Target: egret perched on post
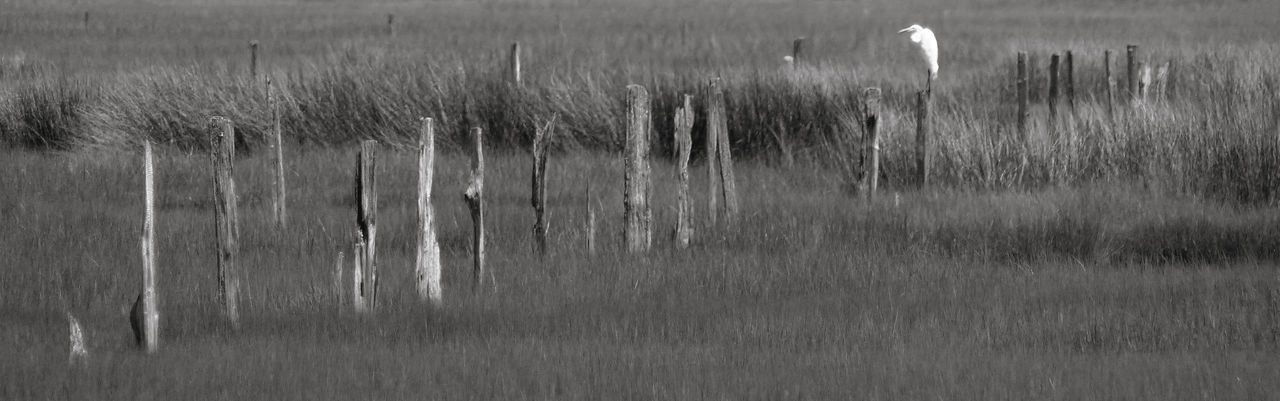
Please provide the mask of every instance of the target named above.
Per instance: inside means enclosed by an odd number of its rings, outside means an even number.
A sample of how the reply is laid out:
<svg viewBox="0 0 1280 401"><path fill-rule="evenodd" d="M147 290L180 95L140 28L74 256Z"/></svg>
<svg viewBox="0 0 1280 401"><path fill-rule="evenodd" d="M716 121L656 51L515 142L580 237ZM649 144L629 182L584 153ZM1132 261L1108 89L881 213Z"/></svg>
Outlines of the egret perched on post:
<svg viewBox="0 0 1280 401"><path fill-rule="evenodd" d="M919 53L921 58L926 65L928 73L926 84L926 92L931 92L931 87L932 81L936 78L938 70L938 48L936 38L932 30L916 24L899 31L899 33L910 33L909 39L918 47Z"/></svg>

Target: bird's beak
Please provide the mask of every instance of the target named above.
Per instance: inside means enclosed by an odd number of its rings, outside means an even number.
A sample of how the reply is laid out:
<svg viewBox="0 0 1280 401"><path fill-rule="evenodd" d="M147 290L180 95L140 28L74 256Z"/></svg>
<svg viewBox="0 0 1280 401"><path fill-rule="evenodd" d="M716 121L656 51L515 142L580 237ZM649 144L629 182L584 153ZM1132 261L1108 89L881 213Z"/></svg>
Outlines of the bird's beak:
<svg viewBox="0 0 1280 401"><path fill-rule="evenodd" d="M906 28L905 28L897 32L900 33L905 33L910 31L913 29L910 27Z"/></svg>

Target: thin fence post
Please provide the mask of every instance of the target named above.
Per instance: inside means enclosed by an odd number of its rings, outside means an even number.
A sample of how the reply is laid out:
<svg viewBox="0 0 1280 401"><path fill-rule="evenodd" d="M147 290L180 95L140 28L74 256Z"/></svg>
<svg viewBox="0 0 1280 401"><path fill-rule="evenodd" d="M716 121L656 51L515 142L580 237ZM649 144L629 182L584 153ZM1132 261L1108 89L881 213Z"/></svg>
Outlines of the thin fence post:
<svg viewBox="0 0 1280 401"><path fill-rule="evenodd" d="M864 170L865 187L867 188L866 198L871 199L875 197L878 190L879 168L879 137L878 132L879 126L878 121L881 96L881 90L877 86L864 90L863 110L864 120L863 125L867 146L867 166Z"/></svg>
<svg viewBox="0 0 1280 401"><path fill-rule="evenodd" d="M802 59L803 47L806 37L801 36L796 38L793 40L792 57L792 67L799 67Z"/></svg>
<svg viewBox="0 0 1280 401"><path fill-rule="evenodd" d="M514 85L519 86L521 85L521 75L520 52L520 46L519 42L513 42L511 46L509 60L509 66L510 80Z"/></svg>
<svg viewBox="0 0 1280 401"><path fill-rule="evenodd" d="M234 158L235 142L234 127L231 120L221 117L213 117L215 128L212 138L211 157L214 165L215 207L215 216L218 239L218 274L220 291L226 316L234 327L238 327L239 320L238 307L238 296L240 281L240 274L236 261L239 233L237 197L234 182Z"/></svg>
<svg viewBox="0 0 1280 401"><path fill-rule="evenodd" d="M471 134L473 141L473 150L471 163L472 171L470 182L463 195L471 213L473 224L473 250L472 291L478 291L485 277L485 238L483 192L484 184L484 163L481 127L471 127ZM496 287L496 281L490 272L492 284Z"/></svg>
<svg viewBox="0 0 1280 401"><path fill-rule="evenodd" d="M157 273L155 235L154 229L155 221L154 205L155 201L155 189L154 168L151 142L145 141L144 148L144 223L141 244L143 263L142 317L145 348L148 353L153 353L158 350L158 326L159 322L158 307L158 292L156 288L156 279Z"/></svg>
<svg viewBox="0 0 1280 401"><path fill-rule="evenodd" d="M545 256L547 252L547 237L549 228L546 216L547 190L546 173L549 142L551 134L557 119L559 115L553 115L544 126L536 129L533 142L533 161L531 195L531 204L535 214L535 223L533 229L535 250L540 256Z"/></svg>
<svg viewBox="0 0 1280 401"><path fill-rule="evenodd" d="M1017 112L1017 128L1019 137L1021 142L1025 143L1028 135L1029 109L1029 85L1028 76L1027 53L1023 52L1018 52L1017 57L1017 79L1016 84L1018 109Z"/></svg>
<svg viewBox="0 0 1280 401"><path fill-rule="evenodd" d="M649 159L650 147L649 138L650 124L649 96L643 85L627 85L628 96L627 127L625 153L624 235L628 252L634 253L645 252L650 249L652 241L652 212L650 208L651 176Z"/></svg>
<svg viewBox="0 0 1280 401"><path fill-rule="evenodd" d="M266 81L267 86L268 102L271 118L271 128L270 133L273 150L272 155L274 168L272 198L273 221L278 228L284 228L287 224L286 189L284 170L283 147L279 108L272 81L269 77Z"/></svg>
<svg viewBox="0 0 1280 401"><path fill-rule="evenodd" d="M363 314L368 312L368 297L365 292L365 276L362 262L364 258L366 245L363 240L357 239L353 246L352 273L352 295L353 307L356 313Z"/></svg>
<svg viewBox="0 0 1280 401"><path fill-rule="evenodd" d="M709 84L710 92L708 96L709 107L707 120L708 134L717 142L714 147L716 151L715 156L710 158L712 163L718 164L719 175L718 179L713 179L713 184L718 184L709 195L710 197L723 196L725 220L730 223L735 222L740 210L740 204L736 189L736 181L727 126L727 115L723 93L720 86L720 78L713 78ZM713 216L712 223L716 222Z"/></svg>
<svg viewBox="0 0 1280 401"><path fill-rule="evenodd" d="M1051 131L1056 129L1058 112L1057 107L1059 96L1061 91L1060 82L1061 62L1059 54L1053 54L1050 59L1049 72L1049 87L1047 100L1049 115L1048 125Z"/></svg>
<svg viewBox="0 0 1280 401"><path fill-rule="evenodd" d="M339 311L341 311L342 306L345 302L343 287L345 283L344 276L345 256L343 251L339 250L336 260L331 288L333 295L334 293L335 304L339 306Z"/></svg>
<svg viewBox="0 0 1280 401"><path fill-rule="evenodd" d="M1074 86L1074 68L1073 53L1069 50L1065 52L1062 67L1062 75L1063 87L1067 101L1068 106L1072 118L1076 117L1076 100Z"/></svg>
<svg viewBox="0 0 1280 401"><path fill-rule="evenodd" d="M422 118L418 148L419 152L418 165L418 197L417 201L418 217L418 238L415 269L418 294L420 300L437 307L442 306L442 288L441 277L442 271L440 251L435 229L434 209L432 203L435 152L434 151L434 127L432 118Z"/></svg>
<svg viewBox="0 0 1280 401"><path fill-rule="evenodd" d="M710 79L706 88L705 102L706 106L706 150L705 155L707 163L708 177L708 205L709 209L707 214L709 225L713 227L717 225L717 219L719 215L719 199L722 195L722 186L719 181L721 178L718 159L719 155L718 147L719 127L716 123L719 119L719 114L725 111L714 102L718 97L714 95L719 92L719 78Z"/></svg>
<svg viewBox="0 0 1280 401"><path fill-rule="evenodd" d="M683 98L683 105L676 110L674 121L675 125L674 140L676 147L676 159L678 179L677 198L677 219L675 231L676 246L680 249L688 248L693 231L692 222L692 207L689 195L689 180L690 176L688 166L692 149L691 133L695 118L692 106L692 96L685 94Z"/></svg>
<svg viewBox="0 0 1280 401"><path fill-rule="evenodd" d="M585 227L586 244L588 256L596 256L596 240L595 236L596 230L596 218L595 205L592 199L592 188L589 176L586 180L585 199L586 218Z"/></svg>
<svg viewBox="0 0 1280 401"><path fill-rule="evenodd" d="M1104 50L1104 70L1105 78L1104 83L1105 87L1106 105L1106 111L1109 123L1114 123L1114 108L1115 90L1116 84L1115 79L1112 73L1112 50Z"/></svg>
<svg viewBox="0 0 1280 401"><path fill-rule="evenodd" d="M928 90L917 93L917 123L916 150L917 180L921 188L929 185L929 155L927 149L928 136L930 135L930 110L931 97Z"/></svg>
<svg viewBox="0 0 1280 401"><path fill-rule="evenodd" d="M356 175L357 219L361 246L360 253L355 256L360 259L360 265L363 269L362 282L362 294L365 301L366 311L374 311L377 307L377 298L379 286L378 273L378 266L376 262L377 214L376 148L377 142L373 140L363 140L361 144L360 152L358 158L358 170Z"/></svg>
<svg viewBox="0 0 1280 401"><path fill-rule="evenodd" d="M387 36L393 38L397 35L396 34L394 23L394 14L387 14L386 22L387 28L386 27Z"/></svg>
<svg viewBox="0 0 1280 401"><path fill-rule="evenodd" d="M258 52L259 44L257 40L250 40L250 65L249 67L250 77L256 80L257 76Z"/></svg>
<svg viewBox="0 0 1280 401"><path fill-rule="evenodd" d="M1138 45L1126 45L1126 54L1127 90L1130 102L1136 102L1138 98L1138 63L1137 59L1138 55Z"/></svg>

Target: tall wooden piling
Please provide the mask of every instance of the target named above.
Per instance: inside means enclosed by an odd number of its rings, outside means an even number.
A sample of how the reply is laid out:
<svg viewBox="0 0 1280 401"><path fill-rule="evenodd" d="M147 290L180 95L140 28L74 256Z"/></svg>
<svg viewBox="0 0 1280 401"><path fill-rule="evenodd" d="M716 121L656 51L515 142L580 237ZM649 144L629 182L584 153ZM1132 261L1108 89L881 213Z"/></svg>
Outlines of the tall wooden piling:
<svg viewBox="0 0 1280 401"><path fill-rule="evenodd" d="M233 175L235 143L234 127L230 120L222 117L214 117L212 120L215 127L212 135L211 156L214 167L215 206L214 210L218 240L218 272L219 286L225 315L234 327L239 325L238 304L238 298L240 275L236 259L239 234L237 198Z"/></svg>
<svg viewBox="0 0 1280 401"><path fill-rule="evenodd" d="M863 126L865 138L867 156L864 160L868 162L863 171L863 177L867 191L865 195L867 199L874 198L878 189L879 167L879 126L878 122L881 96L881 88L868 88L864 90L863 103Z"/></svg>
<svg viewBox="0 0 1280 401"><path fill-rule="evenodd" d="M155 225L155 190L154 167L151 142L147 140L144 144L144 222L141 240L141 249L143 264L142 315L143 335L146 352L153 353L158 350L158 293L156 286L157 268L156 264Z"/></svg>
<svg viewBox="0 0 1280 401"><path fill-rule="evenodd" d="M483 198L484 182L484 163L482 137L482 130L478 127L471 127L471 134L473 144L471 164L472 170L469 184L464 192L463 197L469 208L473 223L473 250L472 291L478 291L486 277L485 254L485 231ZM493 284L496 289L496 280L492 280L492 273L488 273Z"/></svg>
<svg viewBox="0 0 1280 401"><path fill-rule="evenodd" d="M719 170L719 153L718 149L719 143L719 127L717 123L724 112L724 108L716 106L715 99L723 97L715 94L720 92L718 77L708 81L704 95L706 108L705 113L707 119L706 124L705 153L708 175L708 210L707 215L709 226L714 227L717 223L717 219L720 213L719 208L719 200L722 195L722 186L720 182L721 176Z"/></svg>
<svg viewBox="0 0 1280 401"><path fill-rule="evenodd" d="M690 176L688 166L692 149L691 133L695 118L691 103L693 96L683 95L683 106L677 108L674 118L675 127L674 136L678 182L677 187L677 218L674 238L677 248L683 249L688 247L693 232L692 221L692 207L689 192L689 180Z"/></svg>
<svg viewBox="0 0 1280 401"><path fill-rule="evenodd" d="M1016 80L1017 102L1018 106L1017 113L1017 129L1020 141L1025 143L1028 135L1029 111L1029 89L1027 55L1025 52L1018 52L1017 57L1017 76Z"/></svg>
<svg viewBox="0 0 1280 401"><path fill-rule="evenodd" d="M418 235L415 270L417 292L420 300L436 307L442 306L442 271L440 251L435 229L434 208L432 202L435 152L434 151L434 127L432 118L422 118L418 146L418 196L417 200L418 222Z"/></svg>
<svg viewBox="0 0 1280 401"><path fill-rule="evenodd" d="M284 228L287 224L287 214L282 135L279 107L272 81L269 77L266 81L268 97L268 105L271 117L270 140L273 148L272 157L273 170L272 191L272 203L273 221L277 228Z"/></svg>
<svg viewBox="0 0 1280 401"><path fill-rule="evenodd" d="M649 204L651 189L651 172L649 160L650 145L649 136L651 123L649 97L648 93L642 85L627 85L628 94L627 125L625 152L624 236L628 252L636 253L649 251L652 243L652 212Z"/></svg>
<svg viewBox="0 0 1280 401"><path fill-rule="evenodd" d="M373 140L363 140L361 144L356 175L357 217L358 234L362 245L355 257L360 259L360 265L363 269L361 279L361 285L366 311L375 311L377 306L379 285L378 278L378 265L376 261L377 217L377 206L376 151L377 142Z"/></svg>
<svg viewBox="0 0 1280 401"><path fill-rule="evenodd" d="M558 116L554 115L543 126L536 129L533 141L532 155L533 157L531 195L531 203L535 216L535 223L533 228L534 244L534 250L540 255L545 256L547 252L547 237L549 228L546 216L547 191L546 174L548 152L550 137Z"/></svg>

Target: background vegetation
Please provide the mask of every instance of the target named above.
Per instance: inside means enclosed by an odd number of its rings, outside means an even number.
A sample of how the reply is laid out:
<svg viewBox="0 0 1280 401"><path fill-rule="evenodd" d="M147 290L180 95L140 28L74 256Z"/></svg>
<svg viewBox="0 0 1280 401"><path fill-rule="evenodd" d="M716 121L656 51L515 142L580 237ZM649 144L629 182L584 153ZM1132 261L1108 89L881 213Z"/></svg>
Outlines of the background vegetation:
<svg viewBox="0 0 1280 401"><path fill-rule="evenodd" d="M827 2L509 1L401 3L289 2L250 5L218 0L99 4L36 0L6 3L0 23L0 134L9 147L0 156L0 344L0 399L99 398L805 399L1258 399L1276 393L1280 336L1280 217L1274 210L1280 117L1274 2L1119 1L1029 2L988 0ZM671 109L716 74L725 80L745 218L733 229L699 229L691 251L670 250L673 167L658 158L657 250L642 259L619 253L621 164L617 159L625 84L642 83L653 93L657 152L669 153ZM239 163L244 260L249 272L244 328L234 332L218 317L205 123L212 114L235 120L244 156ZM331 275L340 250L351 260L353 142L366 137L382 140L380 261L388 289L377 317L358 318L339 306ZM431 311L416 306L411 285L414 162L410 151L418 115L443 123L436 200L445 265L446 309ZM158 220L162 331L159 355L134 352L124 312L138 292L141 172L135 148L144 137L160 143ZM1076 54L1080 117L1051 131L1043 103L1037 103L1027 164L1013 134L1013 55L1017 50L1046 55L1070 49ZM490 142L491 263L498 276L498 293L468 292L470 221L460 200L467 164L456 151L465 121L486 126ZM935 90L934 189L910 190L914 92L920 85L914 54L894 32L912 22L932 26L942 41L942 71ZM1139 43L1148 62L1177 61L1178 93L1134 109L1122 104L1113 122L1101 108L1101 52ZM287 232L270 229L263 134L268 118L263 84L247 76L248 40L262 43L261 68L282 90L292 222ZM883 197L864 204L848 194L862 87L885 89L884 148L889 185ZM550 179L552 254L542 260L530 252L526 145L532 124L554 113L561 115ZM585 181L598 188L604 250L593 259L580 250ZM64 310L85 322L93 355L88 366L67 368ZM526 83L518 89L503 81L506 51L517 39L523 45ZM795 36L807 36L808 64L794 72L780 63ZM705 205L705 174L694 173L695 205ZM395 36L386 33L386 14L395 14Z"/></svg>

